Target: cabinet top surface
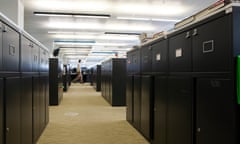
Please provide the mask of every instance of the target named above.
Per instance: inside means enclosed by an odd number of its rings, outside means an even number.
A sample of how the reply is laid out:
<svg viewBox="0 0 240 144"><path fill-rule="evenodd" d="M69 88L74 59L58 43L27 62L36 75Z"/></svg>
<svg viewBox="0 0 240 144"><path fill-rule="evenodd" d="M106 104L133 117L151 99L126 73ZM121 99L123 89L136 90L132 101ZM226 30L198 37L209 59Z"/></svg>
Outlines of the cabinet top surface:
<svg viewBox="0 0 240 144"><path fill-rule="evenodd" d="M217 14L225 11L225 15L226 14L232 13L233 9L237 7L240 8L240 2L233 2L235 3L231 3L223 7L216 10L216 11L209 13L209 14L195 20L194 21L187 24L184 24L186 25L180 27L167 32L166 33L166 34L160 37L153 39L142 44L141 43L141 47L148 46L158 41L160 41L168 38L169 36L170 35L177 32L182 30L191 26L207 19Z"/></svg>

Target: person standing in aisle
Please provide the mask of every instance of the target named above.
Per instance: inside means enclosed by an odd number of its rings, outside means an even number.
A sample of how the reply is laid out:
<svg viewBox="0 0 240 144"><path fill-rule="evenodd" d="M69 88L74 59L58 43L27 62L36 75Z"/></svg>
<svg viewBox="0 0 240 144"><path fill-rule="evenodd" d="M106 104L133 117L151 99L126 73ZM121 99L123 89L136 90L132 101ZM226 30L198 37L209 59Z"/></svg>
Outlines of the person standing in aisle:
<svg viewBox="0 0 240 144"><path fill-rule="evenodd" d="M79 59L77 66L77 76L71 81L74 82L75 82L79 80L81 84L82 80L82 76L80 64L81 63L81 59Z"/></svg>

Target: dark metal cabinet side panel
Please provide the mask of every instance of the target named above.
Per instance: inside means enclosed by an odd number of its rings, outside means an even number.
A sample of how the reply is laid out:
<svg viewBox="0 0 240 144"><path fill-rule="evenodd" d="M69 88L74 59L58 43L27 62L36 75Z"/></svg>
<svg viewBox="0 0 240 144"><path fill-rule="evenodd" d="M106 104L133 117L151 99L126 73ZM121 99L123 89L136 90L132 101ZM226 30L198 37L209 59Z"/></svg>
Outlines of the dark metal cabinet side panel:
<svg viewBox="0 0 240 144"><path fill-rule="evenodd" d="M20 44L20 37L19 33L14 30L6 25L4 23L3 25L5 30L4 31L2 36L3 40L3 45L2 58L2 62L3 70L8 71L19 71L19 57L20 55L19 50Z"/></svg>
<svg viewBox="0 0 240 144"><path fill-rule="evenodd" d="M133 97L133 125L136 129L140 130L141 113L141 76L139 75L135 75L134 77L134 81L133 92L134 90L133 94L134 92Z"/></svg>
<svg viewBox="0 0 240 144"><path fill-rule="evenodd" d="M21 71L24 72L32 72L32 49L31 45L32 47L32 42L23 36L21 36L21 66L20 64L21 68Z"/></svg>
<svg viewBox="0 0 240 144"><path fill-rule="evenodd" d="M58 105L59 103L59 96L60 96L59 92L59 88L58 73L58 59L51 59L50 57L49 69L50 67L49 76L49 99L50 105Z"/></svg>
<svg viewBox="0 0 240 144"><path fill-rule="evenodd" d="M154 129L153 135L153 139L152 143L155 144L167 144L166 140L167 120L166 118L167 114L167 95L168 95L167 91L168 89L167 84L167 80L168 80L166 76L156 76L154 79L154 124L153 124L154 126L153 131Z"/></svg>
<svg viewBox="0 0 240 144"><path fill-rule="evenodd" d="M4 127L3 123L4 119L3 113L4 115L3 110L4 106L3 99L3 95L4 97L3 92L3 80L4 79L0 78L0 144L3 144L3 140L4 136L3 138Z"/></svg>
<svg viewBox="0 0 240 144"><path fill-rule="evenodd" d="M170 88L168 91L168 98L167 119L167 143L170 144L177 144L175 143L184 144L192 144L193 142L193 112L193 99L192 84L193 86L192 78L178 77L169 77L168 82L168 87Z"/></svg>
<svg viewBox="0 0 240 144"><path fill-rule="evenodd" d="M21 94L21 143L24 144L32 144L33 142L32 136L33 132L32 133L33 127L32 117L33 112L32 105L32 77L22 77L21 82L22 93Z"/></svg>
<svg viewBox="0 0 240 144"><path fill-rule="evenodd" d="M196 28L197 32L197 35L193 37L193 43L192 41L193 49L193 71L196 72L226 72L230 71L231 67L231 61L233 54L232 55L233 49L232 51L231 30L231 15L227 15L225 16L220 18Z"/></svg>
<svg viewBox="0 0 240 144"><path fill-rule="evenodd" d="M238 135L237 136L236 115L236 98L232 98L235 96L233 81L229 79L204 78L203 78L199 78L196 82L196 98L197 104L196 102L197 118L197 133L196 144L225 144L227 143L232 144L236 144Z"/></svg>
<svg viewBox="0 0 240 144"><path fill-rule="evenodd" d="M97 91L101 91L101 65L97 65L97 69L96 78L96 89Z"/></svg>
<svg viewBox="0 0 240 144"><path fill-rule="evenodd" d="M191 72L192 70L192 56L191 41L191 37L188 37L189 34L190 36L190 31L186 32L185 32L170 38L169 41L169 70L172 72Z"/></svg>
<svg viewBox="0 0 240 144"><path fill-rule="evenodd" d="M111 67L112 69L111 85L110 85L112 89L112 102L114 106L125 106L126 104L126 71L126 59L114 59Z"/></svg>
<svg viewBox="0 0 240 144"><path fill-rule="evenodd" d="M168 68L168 47L167 40L164 40L160 41L152 45L152 72L167 72Z"/></svg>
<svg viewBox="0 0 240 144"><path fill-rule="evenodd" d="M20 99L21 92L20 89L20 78L18 77L14 77L16 78L6 78L5 87L5 123L6 128L5 133L6 131L5 138L5 143L8 144L19 144L21 143L21 139L20 114L20 104L21 106Z"/></svg>

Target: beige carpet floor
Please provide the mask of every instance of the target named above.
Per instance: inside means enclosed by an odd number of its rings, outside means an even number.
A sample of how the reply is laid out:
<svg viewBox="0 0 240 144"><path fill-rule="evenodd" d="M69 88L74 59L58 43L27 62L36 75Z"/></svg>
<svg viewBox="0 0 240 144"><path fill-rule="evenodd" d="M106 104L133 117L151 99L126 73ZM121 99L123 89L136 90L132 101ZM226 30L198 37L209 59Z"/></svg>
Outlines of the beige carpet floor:
<svg viewBox="0 0 240 144"><path fill-rule="evenodd" d="M68 91L69 92L64 93L62 103L58 106L50 106L50 121L48 125L39 140L37 144L149 144L126 120L126 107L112 107L101 97L101 93L96 91L88 84L73 84Z"/></svg>

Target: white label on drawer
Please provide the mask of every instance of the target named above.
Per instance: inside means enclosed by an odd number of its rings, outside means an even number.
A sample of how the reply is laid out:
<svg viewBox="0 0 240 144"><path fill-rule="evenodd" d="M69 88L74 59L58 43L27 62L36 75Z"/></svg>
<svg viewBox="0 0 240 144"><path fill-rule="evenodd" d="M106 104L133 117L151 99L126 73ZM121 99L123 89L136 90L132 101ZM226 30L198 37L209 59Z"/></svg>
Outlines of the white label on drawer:
<svg viewBox="0 0 240 144"><path fill-rule="evenodd" d="M160 61L161 59L161 54L159 53L157 54L156 55L156 61Z"/></svg>
<svg viewBox="0 0 240 144"><path fill-rule="evenodd" d="M178 57L182 57L182 48L178 48L177 50L176 48L176 59Z"/></svg>

